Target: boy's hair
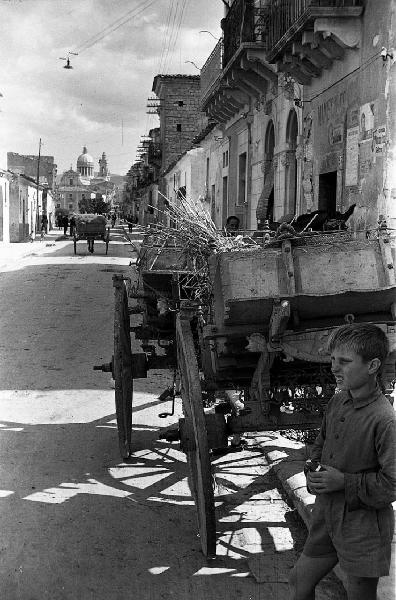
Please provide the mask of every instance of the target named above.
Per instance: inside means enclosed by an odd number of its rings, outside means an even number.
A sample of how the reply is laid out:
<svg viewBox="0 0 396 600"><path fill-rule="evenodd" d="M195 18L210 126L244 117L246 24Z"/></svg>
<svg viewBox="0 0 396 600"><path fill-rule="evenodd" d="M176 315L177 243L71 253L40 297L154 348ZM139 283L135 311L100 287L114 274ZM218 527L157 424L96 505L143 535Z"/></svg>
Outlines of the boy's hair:
<svg viewBox="0 0 396 600"><path fill-rule="evenodd" d="M384 331L375 325L367 323L354 323L341 326L334 331L330 336L328 342L328 349L330 353L337 347L344 346L360 355L365 362L369 361L377 357L381 362L379 373L389 352L389 345L388 340Z"/></svg>

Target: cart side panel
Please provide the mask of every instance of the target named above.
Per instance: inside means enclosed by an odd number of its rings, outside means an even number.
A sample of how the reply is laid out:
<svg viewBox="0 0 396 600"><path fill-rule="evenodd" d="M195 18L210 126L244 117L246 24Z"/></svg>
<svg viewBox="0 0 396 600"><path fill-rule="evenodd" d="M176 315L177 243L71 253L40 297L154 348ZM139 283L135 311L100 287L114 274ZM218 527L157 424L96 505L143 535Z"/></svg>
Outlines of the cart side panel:
<svg viewBox="0 0 396 600"><path fill-rule="evenodd" d="M306 248L293 248L294 268L296 287L296 292L311 295L343 293L350 290L357 291L378 289L387 285L381 251L378 245L373 243L363 244L359 242L351 242L335 246L313 246Z"/></svg>
<svg viewBox="0 0 396 600"><path fill-rule="evenodd" d="M303 318L319 318L325 315L341 315L352 312L359 314L390 312L390 305L396 300L393 264L383 255L382 240L364 241L353 240L346 242L290 247L289 256L280 248L265 248L257 250L240 250L236 252L220 253L211 259L211 278L215 289L214 314L214 324L240 324L269 322L274 299L289 299L292 307Z"/></svg>

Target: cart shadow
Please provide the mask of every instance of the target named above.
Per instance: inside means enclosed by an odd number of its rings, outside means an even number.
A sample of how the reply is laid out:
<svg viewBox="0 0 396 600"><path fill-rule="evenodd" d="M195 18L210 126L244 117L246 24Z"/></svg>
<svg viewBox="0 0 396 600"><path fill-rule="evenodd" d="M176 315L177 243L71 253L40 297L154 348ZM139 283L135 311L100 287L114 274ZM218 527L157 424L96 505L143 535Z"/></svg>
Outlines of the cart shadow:
<svg viewBox="0 0 396 600"><path fill-rule="evenodd" d="M271 556L278 564L291 565L302 545L301 530L291 511L280 519L276 501L267 501L262 514L254 518L238 508L255 502L258 492L263 496L275 488L274 477L270 470L227 498L217 497L217 558L208 561L200 551L195 508L188 485L189 475L185 457L176 444L158 440L158 428L146 423L133 425L133 454L126 462L118 457L118 439L114 415L107 415L88 423L47 425L28 425L15 422L2 422L0 428L0 472L3 493L0 492L0 518L6 538L24 539L22 551L10 544L7 560L9 570L14 571L14 561L26 562L24 575L18 574L20 585L24 576L28 587L38 579L32 578L27 565L37 561L36 569L45 564L45 586L65 584L65 597L79 597L79 589L92 589L94 598L112 598L114 580L119 594L151 600L160 585L174 591L174 598L182 600L191 597L204 600L216 592L223 599L226 582L234 577L243 597L255 593L257 583L252 574L252 568L260 568L259 554ZM276 569L271 581L276 581L277 597L286 597L286 584ZM224 463L225 478L230 479L230 471L240 466L240 459L233 455ZM34 586L28 593L38 595ZM23 448L34 450L23 453ZM281 546L279 540L288 542Z"/></svg>

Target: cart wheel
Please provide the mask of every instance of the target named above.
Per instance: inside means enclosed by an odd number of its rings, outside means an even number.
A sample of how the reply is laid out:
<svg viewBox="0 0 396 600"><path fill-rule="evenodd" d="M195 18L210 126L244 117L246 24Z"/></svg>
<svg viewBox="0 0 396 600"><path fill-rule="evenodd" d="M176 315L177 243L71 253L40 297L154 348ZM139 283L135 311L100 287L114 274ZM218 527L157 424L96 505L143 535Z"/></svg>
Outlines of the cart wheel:
<svg viewBox="0 0 396 600"><path fill-rule="evenodd" d="M114 337L114 347L113 374L115 382L115 400L120 453L123 459L128 458L131 452L132 410L133 385L132 372L132 360L130 330L130 320L128 306L128 295L125 281L122 275L113 275L113 285L115 289Z"/></svg>
<svg viewBox="0 0 396 600"><path fill-rule="evenodd" d="M202 394L199 381L199 373L190 322L178 315L176 325L178 367L180 372L181 382L181 392L186 422L190 422L190 427L194 433L194 442L195 448L186 452L191 478L191 490L197 510L198 524L202 550L205 556L214 557L216 553L216 527L214 497L211 465L204 413L203 408Z"/></svg>
<svg viewBox="0 0 396 600"><path fill-rule="evenodd" d="M77 247L77 239L75 235L74 235L73 239L74 245L74 253L76 256L77 251L76 253Z"/></svg>

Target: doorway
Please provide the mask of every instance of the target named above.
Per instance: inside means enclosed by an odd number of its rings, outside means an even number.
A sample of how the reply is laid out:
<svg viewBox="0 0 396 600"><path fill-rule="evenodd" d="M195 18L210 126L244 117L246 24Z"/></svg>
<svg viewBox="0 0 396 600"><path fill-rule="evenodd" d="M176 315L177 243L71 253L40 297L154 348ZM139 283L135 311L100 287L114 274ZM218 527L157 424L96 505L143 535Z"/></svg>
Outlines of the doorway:
<svg viewBox="0 0 396 600"><path fill-rule="evenodd" d="M321 210L326 211L330 219L335 217L336 208L337 202L337 171L321 174L319 176L319 186L318 209Z"/></svg>

